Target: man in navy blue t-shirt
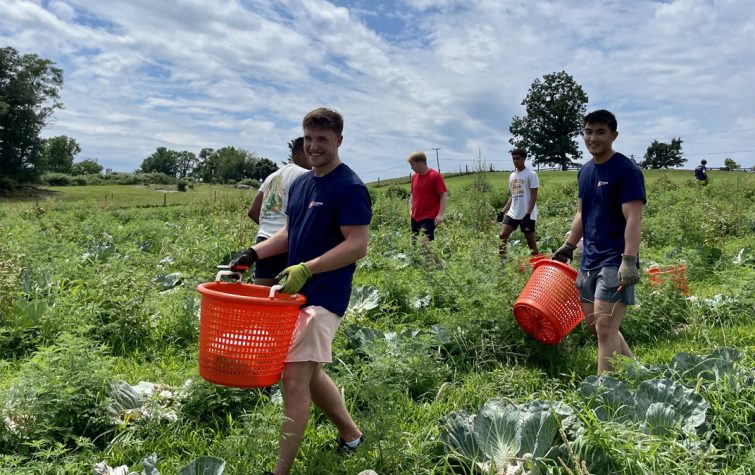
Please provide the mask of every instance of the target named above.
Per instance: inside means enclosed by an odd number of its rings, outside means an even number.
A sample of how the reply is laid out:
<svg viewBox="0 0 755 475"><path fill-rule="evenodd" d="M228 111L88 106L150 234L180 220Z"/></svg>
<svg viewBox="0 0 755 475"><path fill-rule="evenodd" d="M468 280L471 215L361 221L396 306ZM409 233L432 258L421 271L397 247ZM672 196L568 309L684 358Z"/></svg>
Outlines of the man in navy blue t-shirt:
<svg viewBox="0 0 755 475"><path fill-rule="evenodd" d="M707 166L706 168L707 162L704 158L700 164L695 168L694 173L695 178L700 182L706 185L708 181Z"/></svg>
<svg viewBox="0 0 755 475"><path fill-rule="evenodd" d="M583 135L586 147L593 157L578 172L579 201L578 206L567 241L553 254L553 259L565 262L571 260L578 241L584 236L584 243L577 283L588 329L598 336L598 374L613 369L611 359L616 355L634 357L619 329L627 307L635 303L635 285L639 280L639 263L638 258L643 207L646 202L644 179L639 167L627 157L613 150L612 145L618 136L616 118L610 111L598 110L585 116Z"/></svg>
<svg viewBox="0 0 755 475"><path fill-rule="evenodd" d="M313 401L340 431L337 441L341 450L351 452L363 441L363 434L352 419L334 382L322 369L322 364L332 362L331 344L348 304L356 262L367 254L369 224L372 216L369 194L361 179L339 158L338 149L342 142L343 120L339 112L320 107L306 115L303 121L305 151L313 166L313 170L297 178L291 186L289 202L286 210L287 223L282 230L246 251L231 263L232 268L240 265L249 266L257 260L288 251L288 266L280 275L287 278L282 292L304 294L307 298L307 304L300 312L290 349L286 357L282 379L284 414L278 459L273 474L288 474L300 446L310 413Z"/></svg>

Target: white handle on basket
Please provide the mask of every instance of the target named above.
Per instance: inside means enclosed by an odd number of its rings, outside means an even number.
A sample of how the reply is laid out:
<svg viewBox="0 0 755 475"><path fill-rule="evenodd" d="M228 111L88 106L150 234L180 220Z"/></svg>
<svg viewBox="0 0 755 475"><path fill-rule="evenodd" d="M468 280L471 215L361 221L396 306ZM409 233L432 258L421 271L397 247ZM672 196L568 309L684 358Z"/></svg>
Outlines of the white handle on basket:
<svg viewBox="0 0 755 475"><path fill-rule="evenodd" d="M275 298L275 293L278 292L283 289L283 285L274 285L270 287L269 298L271 300Z"/></svg>
<svg viewBox="0 0 755 475"><path fill-rule="evenodd" d="M239 283L241 282L243 277L242 273L228 270L220 270L216 275L215 282L219 282L223 276L237 276L237 282Z"/></svg>

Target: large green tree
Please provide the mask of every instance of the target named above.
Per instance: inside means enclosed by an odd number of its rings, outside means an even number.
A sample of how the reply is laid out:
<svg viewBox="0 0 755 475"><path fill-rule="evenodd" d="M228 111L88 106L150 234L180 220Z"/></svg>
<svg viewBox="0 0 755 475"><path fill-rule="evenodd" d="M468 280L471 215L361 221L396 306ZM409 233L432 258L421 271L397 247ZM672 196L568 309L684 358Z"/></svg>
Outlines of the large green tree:
<svg viewBox="0 0 755 475"><path fill-rule="evenodd" d="M63 72L53 61L41 58L35 54L20 55L13 47L0 48L0 176L8 177L19 182L31 182L43 171L41 150L42 144L39 134L54 110L63 106L59 99L59 92L63 82Z"/></svg>
<svg viewBox="0 0 755 475"><path fill-rule="evenodd" d="M140 169L141 172L146 173L162 173L175 178L177 171L177 166L178 152L164 147L158 147L150 156L143 160Z"/></svg>
<svg viewBox="0 0 755 475"><path fill-rule="evenodd" d="M558 165L565 169L582 156L576 140L583 127L583 118L586 112L588 97L579 84L565 71L544 75L543 80L535 79L521 104L525 107L526 115L522 117L517 116L513 117L509 130L513 137L509 141L514 147L526 149L532 164Z"/></svg>
<svg viewBox="0 0 755 475"><path fill-rule="evenodd" d="M683 141L679 138L675 138L669 143L665 143L654 140L647 149L643 160L640 164L641 168L652 169L679 167L688 161L682 157L682 145Z"/></svg>
<svg viewBox="0 0 755 475"><path fill-rule="evenodd" d="M234 182L246 178L244 167L249 153L244 150L229 146L219 149L215 152L218 158L218 179L223 183Z"/></svg>
<svg viewBox="0 0 755 475"><path fill-rule="evenodd" d="M730 170L731 171L740 169L740 165L735 161L727 156L724 161L724 166Z"/></svg>
<svg viewBox="0 0 755 475"><path fill-rule="evenodd" d="M71 173L73 165L74 157L82 150L75 139L62 135L43 140L42 153L44 167L46 171L65 173Z"/></svg>
<svg viewBox="0 0 755 475"><path fill-rule="evenodd" d="M207 183L211 183L216 181L217 169L218 165L217 160L217 156L214 149L210 148L204 148L199 152L197 160L198 162L192 174L194 177L198 178Z"/></svg>
<svg viewBox="0 0 755 475"><path fill-rule="evenodd" d="M261 180L278 169L277 165L269 159L257 156L255 153L229 146L215 150L207 148L201 150L198 157L198 164L193 172L193 176L200 178L205 182L213 182L232 183L247 178Z"/></svg>
<svg viewBox="0 0 755 475"><path fill-rule="evenodd" d="M102 165L99 164L96 159L85 159L81 161L73 164L72 169L72 174L77 175L92 175L101 173L103 169Z"/></svg>
<svg viewBox="0 0 755 475"><path fill-rule="evenodd" d="M258 157L254 154L250 154L245 164L245 178L252 178L259 181L263 180L269 175L279 169L278 166L272 161L266 158Z"/></svg>
<svg viewBox="0 0 755 475"><path fill-rule="evenodd" d="M177 153L177 171L178 177L183 178L189 175L194 169L197 166L198 162L197 156L193 153L188 151L182 151Z"/></svg>

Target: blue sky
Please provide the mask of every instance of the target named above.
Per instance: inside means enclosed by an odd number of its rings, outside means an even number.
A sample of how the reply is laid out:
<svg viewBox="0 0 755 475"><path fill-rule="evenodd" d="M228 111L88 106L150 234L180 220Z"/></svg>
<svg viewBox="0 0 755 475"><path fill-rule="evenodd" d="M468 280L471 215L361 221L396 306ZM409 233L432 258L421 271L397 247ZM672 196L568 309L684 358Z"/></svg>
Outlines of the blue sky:
<svg viewBox="0 0 755 475"><path fill-rule="evenodd" d="M653 139L666 142L681 136L688 169L704 158L717 167L729 156L747 168L755 165L755 28L751 25L755 6L747 0L600 1L462 0L280 0L198 0L105 2L101 0L3 0L0 4L0 44L51 59L64 69L63 108L42 134L75 137L83 149L77 159L92 158L117 171L132 171L159 146L196 152L205 147L237 146L279 162L287 157L287 142L300 134L300 122L306 112L322 105L339 110L346 118L341 157L367 181L409 174L405 158L412 150L425 150L433 159L438 146L442 172L474 165L477 155L497 169L512 169L508 130L512 117L524 113L521 104L534 78L565 69L582 85L590 100L588 109L606 108L617 113L620 135L614 148L640 159Z"/></svg>

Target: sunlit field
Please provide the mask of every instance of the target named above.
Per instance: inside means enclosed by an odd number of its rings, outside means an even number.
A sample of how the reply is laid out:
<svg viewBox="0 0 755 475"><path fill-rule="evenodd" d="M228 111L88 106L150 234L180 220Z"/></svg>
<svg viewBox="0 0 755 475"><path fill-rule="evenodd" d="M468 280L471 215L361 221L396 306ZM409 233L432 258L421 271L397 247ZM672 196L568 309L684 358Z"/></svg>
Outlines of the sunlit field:
<svg viewBox="0 0 755 475"><path fill-rule="evenodd" d="M504 202L508 172L476 173L449 178L450 202L445 223L439 228L428 255L410 244L406 182L370 188L374 211L368 256L358 263L350 305L334 344L334 364L327 366L367 440L352 457L335 451L335 429L319 411L311 418L293 474L355 474L370 468L381 474L561 473L626 474L752 474L755 460L755 173L712 172L709 186L696 184L690 171L646 171L648 199L643 226L641 266L685 264L688 296L668 281L654 286L645 275L637 289L639 304L630 309L622 329L639 362L617 361L617 372L597 379L595 338L580 326L556 346L542 345L519 329L511 309L527 280L526 245L518 232L513 235L507 262L499 263L496 212ZM155 462L161 474L175 474L201 456L225 461L225 474L254 474L270 470L275 460L282 412L279 387L246 390L210 385L197 375L200 283L213 280L217 264L228 263L230 253L251 245L257 228L245 215L256 190L204 185L180 192L122 185L65 187L22 200L0 199L0 468L0 474L90 474L98 461L139 473ZM576 202L576 172L540 172L538 243L543 253L557 249L569 227Z"/></svg>

